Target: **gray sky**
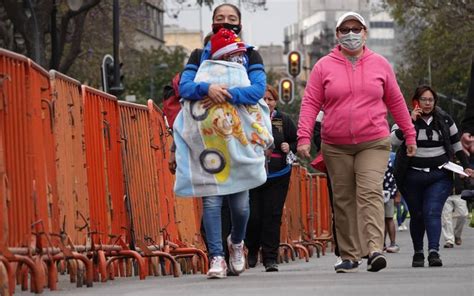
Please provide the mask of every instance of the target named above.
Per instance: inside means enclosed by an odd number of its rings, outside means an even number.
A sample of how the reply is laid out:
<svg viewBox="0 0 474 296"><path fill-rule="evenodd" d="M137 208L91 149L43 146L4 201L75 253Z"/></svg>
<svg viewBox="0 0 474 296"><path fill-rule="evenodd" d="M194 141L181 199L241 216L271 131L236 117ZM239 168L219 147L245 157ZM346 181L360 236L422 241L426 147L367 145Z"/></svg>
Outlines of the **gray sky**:
<svg viewBox="0 0 474 296"><path fill-rule="evenodd" d="M279 44L283 45L283 28L288 25L295 23L297 19L297 0L267 0L266 10L258 9L254 12L246 9L246 5L242 4L241 9L242 13L243 35L244 41L256 46L274 44ZM193 6L183 9L179 14L177 19L172 18L165 13L165 24L177 24L184 28L199 30L200 25L199 18L199 11L198 6ZM207 7L202 7L202 24L204 35L211 31L211 23L212 11ZM172 8L176 7L175 1L164 1ZM224 2L219 0L215 0L216 5ZM238 1L226 1L237 5ZM195 0L190 0L189 3L195 3Z"/></svg>

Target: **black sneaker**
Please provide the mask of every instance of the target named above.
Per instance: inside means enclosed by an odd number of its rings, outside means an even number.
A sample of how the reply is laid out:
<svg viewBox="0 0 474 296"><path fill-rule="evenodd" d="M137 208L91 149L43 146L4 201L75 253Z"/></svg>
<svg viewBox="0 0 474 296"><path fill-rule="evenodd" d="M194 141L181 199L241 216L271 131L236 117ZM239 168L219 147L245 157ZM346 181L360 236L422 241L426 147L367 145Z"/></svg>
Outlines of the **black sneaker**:
<svg viewBox="0 0 474 296"><path fill-rule="evenodd" d="M382 254L378 252L371 253L373 254L369 256L367 263L367 271L373 272L377 272L380 270L384 269L387 265L386 257Z"/></svg>
<svg viewBox="0 0 474 296"><path fill-rule="evenodd" d="M428 262L430 267L441 267L443 265L438 252L430 252L428 258Z"/></svg>
<svg viewBox="0 0 474 296"><path fill-rule="evenodd" d="M345 259L340 263L335 266L335 269L336 273L350 273L357 272L358 270L358 262L354 262L350 260Z"/></svg>
<svg viewBox="0 0 474 296"><path fill-rule="evenodd" d="M416 253L413 255L412 266L413 267L424 267L424 260L425 258L423 253Z"/></svg>
<svg viewBox="0 0 474 296"><path fill-rule="evenodd" d="M270 263L265 265L265 271L268 272L277 272L279 271L277 263Z"/></svg>

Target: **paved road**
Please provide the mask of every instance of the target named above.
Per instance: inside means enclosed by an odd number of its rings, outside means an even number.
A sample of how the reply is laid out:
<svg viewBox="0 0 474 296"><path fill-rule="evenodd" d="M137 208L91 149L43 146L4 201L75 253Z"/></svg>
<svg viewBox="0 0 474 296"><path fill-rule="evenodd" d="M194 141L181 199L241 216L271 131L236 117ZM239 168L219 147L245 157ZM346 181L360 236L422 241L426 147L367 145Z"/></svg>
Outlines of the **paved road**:
<svg viewBox="0 0 474 296"><path fill-rule="evenodd" d="M331 252L320 258L312 257L308 263L301 260L281 265L279 273L265 273L261 265L247 271L238 277L229 277L223 280L208 280L202 275L185 275L179 278L168 277L148 277L145 281L140 281L136 278L123 278L105 283L95 283L93 288L76 288L67 282L65 278L61 279L60 291L51 292L46 289L44 295L200 295L238 296L255 295L292 295L395 295L424 295L437 296L474 295L474 228L466 227L463 234L463 244L452 249L441 249L441 257L445 266L438 268L411 268L411 241L409 237L409 232L398 232L398 241L401 247L401 252L397 254L387 254L388 262L388 268L378 273L370 273L366 271L366 261L361 267L358 273L350 274L335 274L333 267L335 258ZM32 294L17 291L16 295L30 295Z"/></svg>

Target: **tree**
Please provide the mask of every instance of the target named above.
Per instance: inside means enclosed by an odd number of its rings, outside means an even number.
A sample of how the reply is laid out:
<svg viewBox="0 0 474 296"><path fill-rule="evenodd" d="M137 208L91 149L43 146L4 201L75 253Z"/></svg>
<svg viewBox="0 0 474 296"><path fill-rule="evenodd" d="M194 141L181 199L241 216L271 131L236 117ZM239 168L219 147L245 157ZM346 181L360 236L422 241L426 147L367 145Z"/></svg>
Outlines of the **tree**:
<svg viewBox="0 0 474 296"><path fill-rule="evenodd" d="M128 68L125 73L126 77L127 94L133 94L137 96L137 103L146 103L147 98L152 98L156 104L161 103L163 86L171 83L172 77L177 73L183 70L186 53L182 48L178 47L171 51L164 48L145 50L140 53L139 58L133 68Z"/></svg>
<svg viewBox="0 0 474 296"><path fill-rule="evenodd" d="M400 45L401 62L396 69L400 86L406 98L410 98L417 85L423 83L428 83L438 92L444 95L446 99L441 99L440 104L456 118L463 108L453 108L451 99L457 99L463 102L468 90L469 73L474 45L474 7L471 1L463 0L456 1L440 0L385 0L385 4L390 10L397 24L401 27L403 39Z"/></svg>
<svg viewBox="0 0 474 296"><path fill-rule="evenodd" d="M77 10L73 10L62 0L43 1L35 0L1 0L0 5L0 46L29 57L46 69L57 69L61 72L67 74L78 58L84 55L90 54L94 47L88 44L86 51L83 50L84 39L94 40L96 44L102 42L102 47L111 47L112 32L104 29L112 28L112 1L90 0L83 0L82 6ZM121 22L137 21L137 7L145 1L141 0L133 0L131 1L120 1L121 9ZM93 12L97 15L108 15L108 23L101 23L95 18L88 17ZM51 52L54 33L57 33L57 46L58 52L53 56ZM194 0L196 4L212 7L214 0ZM121 30L134 27L121 26ZM56 27L51 27L54 22L58 23ZM182 3L187 1L179 1Z"/></svg>
<svg viewBox="0 0 474 296"><path fill-rule="evenodd" d="M14 50L31 58L46 69L55 68L66 73L81 51L81 43L84 32L84 25L88 14L91 9L99 4L100 0L84 0L83 4L77 11L73 11L64 3L56 4L56 1L41 1L25 0L21 2L16 0L3 0L1 3L1 9L5 12L6 20L4 17L0 26L2 34L3 43L10 46L8 49ZM57 10L60 20L58 28L55 29L58 34L58 58L55 63L51 63L51 56L48 59L47 50L51 45L51 22L55 10ZM12 33L19 36L12 37Z"/></svg>

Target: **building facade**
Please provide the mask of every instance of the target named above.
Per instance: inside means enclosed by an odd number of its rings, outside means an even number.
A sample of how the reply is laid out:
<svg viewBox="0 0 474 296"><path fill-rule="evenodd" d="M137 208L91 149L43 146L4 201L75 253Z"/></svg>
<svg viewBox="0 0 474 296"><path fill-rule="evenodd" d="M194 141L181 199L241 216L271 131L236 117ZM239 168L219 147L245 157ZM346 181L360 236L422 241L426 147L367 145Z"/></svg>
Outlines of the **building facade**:
<svg viewBox="0 0 474 296"><path fill-rule="evenodd" d="M349 11L355 11L361 14L364 18L368 26L369 37L367 43L368 47L387 58L392 64L396 64L396 58L393 54L397 36L394 22L390 15L381 8L379 0L298 0L298 22L289 26L284 29L285 53L292 50L299 50L306 58L305 66L311 68L318 59L325 54L336 44L335 35L335 28L337 20L341 15Z"/></svg>
<svg viewBox="0 0 474 296"><path fill-rule="evenodd" d="M176 47L181 46L189 55L194 49L203 47L203 39L201 31L197 30L191 30L180 27L176 25L167 25L164 29L164 38L166 47Z"/></svg>
<svg viewBox="0 0 474 296"><path fill-rule="evenodd" d="M164 0L146 0L141 2L139 9L139 20L137 23L136 32L134 36L134 46L137 50L155 48L161 47L165 43L164 32Z"/></svg>

